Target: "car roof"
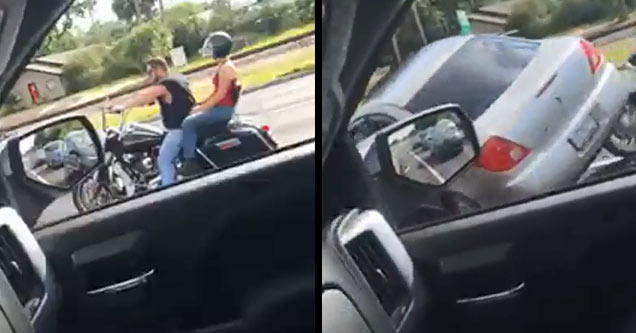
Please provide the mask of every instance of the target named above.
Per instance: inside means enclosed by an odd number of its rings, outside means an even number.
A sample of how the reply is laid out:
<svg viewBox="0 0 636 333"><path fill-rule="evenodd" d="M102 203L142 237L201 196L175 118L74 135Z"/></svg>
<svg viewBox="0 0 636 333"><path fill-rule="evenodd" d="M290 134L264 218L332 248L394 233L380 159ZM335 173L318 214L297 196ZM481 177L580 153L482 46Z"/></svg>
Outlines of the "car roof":
<svg viewBox="0 0 636 333"><path fill-rule="evenodd" d="M396 72L388 75L393 76L369 99L380 100L393 104L400 105L405 105L438 70L441 66L469 40L475 38L484 38L480 36L468 35L470 36L456 36L440 40L432 43L423 48L413 55L406 61L400 67Z"/></svg>

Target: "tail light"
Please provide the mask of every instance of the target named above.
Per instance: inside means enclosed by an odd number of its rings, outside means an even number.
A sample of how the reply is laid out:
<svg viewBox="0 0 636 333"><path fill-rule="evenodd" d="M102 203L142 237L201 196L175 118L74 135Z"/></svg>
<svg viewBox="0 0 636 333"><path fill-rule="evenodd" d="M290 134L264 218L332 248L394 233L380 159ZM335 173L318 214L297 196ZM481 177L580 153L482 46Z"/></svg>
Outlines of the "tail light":
<svg viewBox="0 0 636 333"><path fill-rule="evenodd" d="M263 130L265 132L270 132L270 127L267 125L263 125L262 127L261 125L261 130Z"/></svg>
<svg viewBox="0 0 636 333"><path fill-rule="evenodd" d="M596 73L596 72L601 65L603 60L602 54L596 49L594 47L591 43L585 40L581 40L580 43L583 51L585 55L588 60L590 68L592 74Z"/></svg>
<svg viewBox="0 0 636 333"><path fill-rule="evenodd" d="M479 160L476 162L476 166L492 172L501 172L509 170L513 168L521 162L526 156L530 154L531 150L514 142L495 136L488 139L481 149Z"/></svg>

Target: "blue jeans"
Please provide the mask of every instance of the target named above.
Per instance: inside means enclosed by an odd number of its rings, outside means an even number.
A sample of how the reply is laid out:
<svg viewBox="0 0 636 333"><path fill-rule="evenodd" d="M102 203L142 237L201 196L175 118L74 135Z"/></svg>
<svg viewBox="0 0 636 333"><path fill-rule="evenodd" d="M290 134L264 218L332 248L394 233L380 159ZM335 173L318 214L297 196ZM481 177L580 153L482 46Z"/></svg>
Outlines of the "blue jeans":
<svg viewBox="0 0 636 333"><path fill-rule="evenodd" d="M197 128L208 125L211 125L218 122L228 123L231 119L235 109L234 107L220 106L215 106L210 109L188 116L182 123L183 135L182 145L183 147L183 156L187 159L193 159L195 155L197 136Z"/></svg>
<svg viewBox="0 0 636 333"><path fill-rule="evenodd" d="M183 136L183 131L179 129L169 129L164 139L160 148L158 159L158 164L162 187L175 183L175 169L174 162L178 155L181 148L181 144Z"/></svg>

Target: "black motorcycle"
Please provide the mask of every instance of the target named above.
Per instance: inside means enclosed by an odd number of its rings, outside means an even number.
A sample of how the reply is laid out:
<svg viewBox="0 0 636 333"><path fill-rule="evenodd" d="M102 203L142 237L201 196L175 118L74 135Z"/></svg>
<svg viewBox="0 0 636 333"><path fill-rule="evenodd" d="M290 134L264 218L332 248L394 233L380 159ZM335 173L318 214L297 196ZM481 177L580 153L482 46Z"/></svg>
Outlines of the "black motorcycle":
<svg viewBox="0 0 636 333"><path fill-rule="evenodd" d="M119 113L121 117L119 128L104 128L105 135L104 142L105 162L91 175L83 180L74 187L73 198L75 205L80 212L86 211L157 188L160 184L158 165L159 148L167 132L162 128L142 123L125 123L125 111ZM199 130L196 152L200 168L206 171L221 169L248 159L277 150L277 144L271 136L266 126L261 128L240 122L235 116L228 124L204 127ZM182 173L180 157L175 163L178 181L186 178ZM105 124L107 110L102 109L102 123Z"/></svg>

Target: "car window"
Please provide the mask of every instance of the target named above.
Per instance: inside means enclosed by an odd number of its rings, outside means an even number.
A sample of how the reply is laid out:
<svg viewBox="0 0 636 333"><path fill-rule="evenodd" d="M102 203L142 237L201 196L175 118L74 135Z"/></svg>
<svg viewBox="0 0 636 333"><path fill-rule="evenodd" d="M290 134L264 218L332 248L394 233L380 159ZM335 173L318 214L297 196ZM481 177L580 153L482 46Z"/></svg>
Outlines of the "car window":
<svg viewBox="0 0 636 333"><path fill-rule="evenodd" d="M536 54L540 44L535 42L493 37L473 37L451 56L419 90L406 105L407 110L422 110L446 103L458 103L470 118L477 119L486 111L494 101L498 99L515 80Z"/></svg>
<svg viewBox="0 0 636 333"><path fill-rule="evenodd" d="M426 219L442 211L446 212L442 219L451 219L466 214L508 206L633 173L636 162L636 96L634 69L624 65L636 49L631 30L603 30L600 21L616 19L616 12L609 1L605 12L593 18L577 16L570 1L553 2L538 13L527 14L528 6L498 6L502 1L475 2L464 1L448 2L415 0L409 10L405 10L398 27L377 52L376 67L366 89L366 93L349 125L349 131L368 171L373 174L395 166L390 155L383 160L381 149L372 142L383 137L376 135L388 125L382 121L371 122L369 114L399 115L393 122L407 122L448 103L457 104L470 121L469 126L476 134L475 146L479 151L468 164L453 161L455 151L466 144L450 131L424 130L411 146L395 150L405 156L434 156L439 163L425 163L428 173L443 174L436 166L452 167L458 172L448 179L442 177L438 184L420 184L389 171L381 178L379 189L399 229L437 222ZM435 214L422 214L421 220L413 219L423 207L435 207ZM577 8L600 6L597 1L577 1ZM404 112L382 111L384 104ZM465 12L469 22L460 19ZM489 20L484 17L496 12ZM442 151L449 155L434 155Z"/></svg>
<svg viewBox="0 0 636 333"><path fill-rule="evenodd" d="M82 180L101 179L99 184L79 183L49 205L39 218L38 227L97 208L89 205L91 192L81 198L87 204L80 207L71 197L85 188L95 185L108 190L110 203L123 201L271 154L303 141L313 141L315 133L315 0L253 2L247 1L171 1L161 5L153 0L138 13L130 8L122 9L105 0L92 1L76 1L46 37L19 76L0 108L0 132L21 133L24 128L37 126L54 117L83 114L97 131L106 154L105 163L90 172L103 172L107 177L75 177ZM55 137L60 141L32 153L25 160L41 174L64 174L71 151L79 154L84 164L87 153L92 161L96 159L95 149L90 135L80 128L60 128ZM114 106L127 104L152 78L166 86L179 105L172 107L149 101L125 110L122 114L104 112L106 97ZM218 51L219 60L200 52L209 34L226 31L231 37L231 49ZM221 63L233 67L236 76L225 95L215 95L219 78L213 78ZM169 153L173 164L159 165L159 155ZM148 77L146 62L153 58L153 78ZM193 107L188 94L197 102L217 101ZM190 118L195 112L205 117ZM229 62L219 61L227 56Z"/></svg>
<svg viewBox="0 0 636 333"><path fill-rule="evenodd" d="M383 128L390 125L396 121L396 119L390 116L379 114L374 114L370 115L367 115L356 120L352 122L349 130L355 142L358 143L366 139Z"/></svg>

